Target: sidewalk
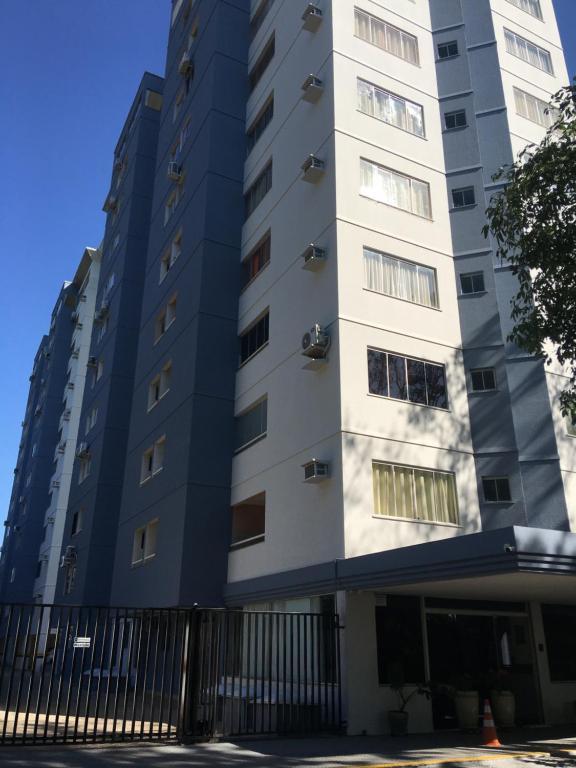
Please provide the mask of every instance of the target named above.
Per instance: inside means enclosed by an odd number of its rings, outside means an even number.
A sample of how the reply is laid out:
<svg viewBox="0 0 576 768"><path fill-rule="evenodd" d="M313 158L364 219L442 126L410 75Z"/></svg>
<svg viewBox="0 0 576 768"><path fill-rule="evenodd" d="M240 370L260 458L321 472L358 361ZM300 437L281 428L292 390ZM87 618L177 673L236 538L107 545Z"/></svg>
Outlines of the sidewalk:
<svg viewBox="0 0 576 768"><path fill-rule="evenodd" d="M410 736L403 738L367 737L249 740L186 746L173 745L125 744L97 746L0 747L0 767L5 768L26 768L31 765L40 768L149 768L300 768L343 768L347 766L408 766L448 764L468 766L481 761L499 764L506 768L511 760L523 759L524 764L552 766L559 764L576 767L576 725L572 728L523 730L500 734L503 749L489 749L479 745L479 735L452 733ZM554 759L555 754L564 759Z"/></svg>

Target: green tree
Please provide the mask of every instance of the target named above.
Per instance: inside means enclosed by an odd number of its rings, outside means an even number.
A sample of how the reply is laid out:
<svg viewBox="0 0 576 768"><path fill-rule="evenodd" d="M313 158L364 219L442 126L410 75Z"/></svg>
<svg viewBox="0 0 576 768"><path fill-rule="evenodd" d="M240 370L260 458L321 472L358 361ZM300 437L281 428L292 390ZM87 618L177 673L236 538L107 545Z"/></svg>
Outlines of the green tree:
<svg viewBox="0 0 576 768"><path fill-rule="evenodd" d="M553 122L540 144L527 146L513 165L502 168L494 177L494 181L506 183L503 190L494 195L487 210L488 223L484 228L484 236L492 235L501 261L509 264L518 279L519 288L511 303L511 314L514 324L509 340L530 353L541 357L550 365L553 353L568 369L571 378L561 396L562 412L576 418L576 77L573 85L562 89L553 97L549 114Z"/></svg>

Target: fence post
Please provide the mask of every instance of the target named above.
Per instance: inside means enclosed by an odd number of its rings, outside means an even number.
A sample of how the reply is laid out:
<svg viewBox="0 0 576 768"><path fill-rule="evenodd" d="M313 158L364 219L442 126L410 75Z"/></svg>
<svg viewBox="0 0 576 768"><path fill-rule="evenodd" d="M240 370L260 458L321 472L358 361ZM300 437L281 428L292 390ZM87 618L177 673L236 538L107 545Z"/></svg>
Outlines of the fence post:
<svg viewBox="0 0 576 768"><path fill-rule="evenodd" d="M194 607L186 611L183 639L181 678L178 715L177 738L180 743L189 743L197 739L196 714L199 684L198 667L200 620L200 611Z"/></svg>

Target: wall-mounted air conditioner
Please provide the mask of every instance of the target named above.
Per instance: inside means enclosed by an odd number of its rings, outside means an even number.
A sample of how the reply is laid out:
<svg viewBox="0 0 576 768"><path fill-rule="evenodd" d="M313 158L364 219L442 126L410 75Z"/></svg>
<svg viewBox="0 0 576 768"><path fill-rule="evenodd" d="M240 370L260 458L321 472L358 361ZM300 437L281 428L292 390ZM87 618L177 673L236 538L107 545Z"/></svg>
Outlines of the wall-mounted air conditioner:
<svg viewBox="0 0 576 768"><path fill-rule="evenodd" d="M97 359L95 356L91 356L88 358L87 365L89 367L97 367Z"/></svg>
<svg viewBox="0 0 576 768"><path fill-rule="evenodd" d="M71 412L70 409L65 409L62 415L62 419L65 421L69 421L71 416Z"/></svg>
<svg viewBox="0 0 576 768"><path fill-rule="evenodd" d="M180 182L182 179L182 171L181 167L176 161L171 161L168 163L167 176L171 181Z"/></svg>
<svg viewBox="0 0 576 768"><path fill-rule="evenodd" d="M324 91L323 81L313 74L310 74L301 86L302 93L302 99L310 103L316 103L322 95Z"/></svg>
<svg viewBox="0 0 576 768"><path fill-rule="evenodd" d="M316 459L311 459L311 460L302 465L304 472L304 482L311 483L317 483L327 479L329 476L329 465L327 462Z"/></svg>
<svg viewBox="0 0 576 768"><path fill-rule="evenodd" d="M306 333L302 336L302 354L305 356L315 360L321 359L325 359L330 345L330 335L317 323Z"/></svg>
<svg viewBox="0 0 576 768"><path fill-rule="evenodd" d="M307 182L312 183L316 183L323 177L325 170L325 165L324 161L320 159L313 154L310 154L302 165L301 168L303 172L302 179Z"/></svg>
<svg viewBox="0 0 576 768"><path fill-rule="evenodd" d="M180 60L178 68L179 73L184 77L192 77L194 67L192 59L189 52L184 52Z"/></svg>
<svg viewBox="0 0 576 768"><path fill-rule="evenodd" d="M307 6L302 16L303 24L303 29L312 32L316 32L321 24L323 17L323 13L316 3L310 2Z"/></svg>
<svg viewBox="0 0 576 768"><path fill-rule="evenodd" d="M320 269L325 263L326 257L326 250L312 243L306 249L302 255L303 261L302 268L313 271Z"/></svg>

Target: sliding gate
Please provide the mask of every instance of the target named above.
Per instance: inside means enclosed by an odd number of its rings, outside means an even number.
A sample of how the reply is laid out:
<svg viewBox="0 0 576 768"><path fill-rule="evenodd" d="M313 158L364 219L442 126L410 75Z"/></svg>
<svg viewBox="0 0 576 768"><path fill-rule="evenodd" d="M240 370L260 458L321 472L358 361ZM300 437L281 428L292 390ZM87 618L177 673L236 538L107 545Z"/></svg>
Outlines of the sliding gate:
<svg viewBox="0 0 576 768"><path fill-rule="evenodd" d="M0 744L176 740L185 741L215 737L283 733L304 733L338 730L341 721L339 629L337 616L330 614L281 613L204 609L151 609L80 607L45 605L0 605Z"/></svg>

